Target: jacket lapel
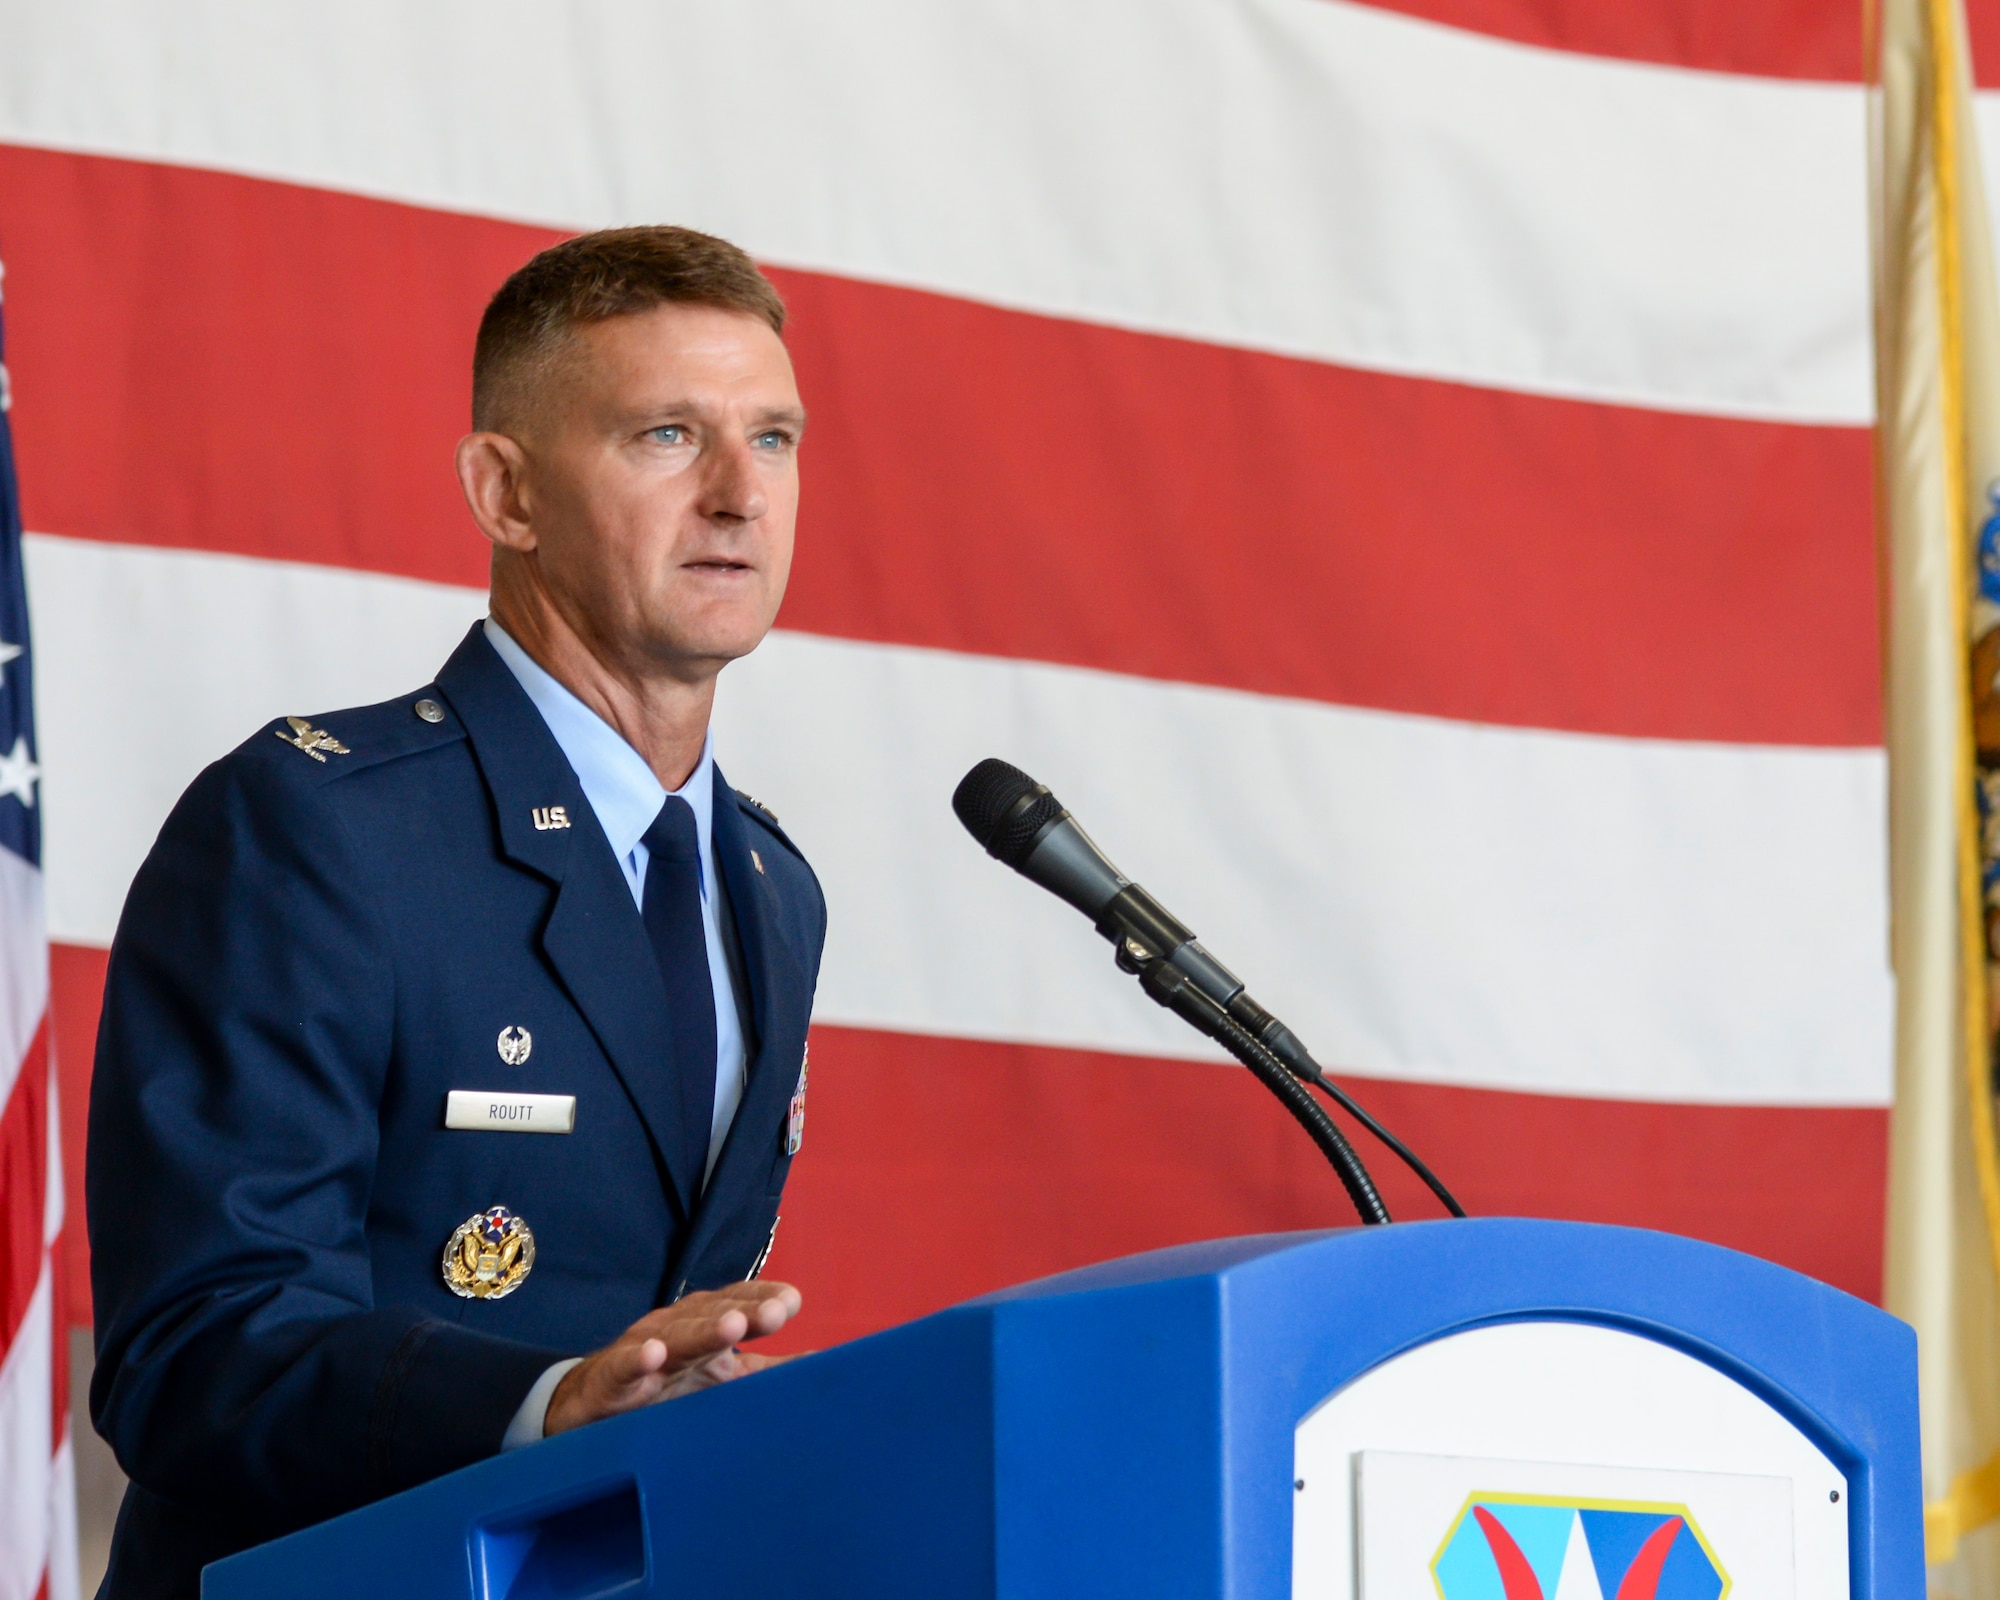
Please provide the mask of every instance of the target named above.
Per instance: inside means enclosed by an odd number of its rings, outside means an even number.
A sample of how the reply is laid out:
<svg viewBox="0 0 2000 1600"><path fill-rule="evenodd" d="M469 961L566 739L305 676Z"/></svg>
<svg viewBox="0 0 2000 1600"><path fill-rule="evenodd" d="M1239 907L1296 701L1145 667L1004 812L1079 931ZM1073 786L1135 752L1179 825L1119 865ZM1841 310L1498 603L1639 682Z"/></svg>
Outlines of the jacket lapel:
<svg viewBox="0 0 2000 1600"><path fill-rule="evenodd" d="M803 967L785 939L777 892L769 877L755 869L737 797L716 769L711 846L738 931L754 1023L755 1054L749 1062L743 1096L675 1273L683 1278L718 1229L766 1179L803 1060L810 1010L810 992Z"/></svg>
<svg viewBox="0 0 2000 1600"><path fill-rule="evenodd" d="M702 1173L686 1169L667 997L649 941L625 878L564 754L526 694L476 625L437 677L439 687L462 720L494 804L504 854L558 884L556 899L541 934L542 949L611 1061L647 1131L682 1218L692 1216ZM537 829L533 814L554 805L565 806L569 828Z"/></svg>

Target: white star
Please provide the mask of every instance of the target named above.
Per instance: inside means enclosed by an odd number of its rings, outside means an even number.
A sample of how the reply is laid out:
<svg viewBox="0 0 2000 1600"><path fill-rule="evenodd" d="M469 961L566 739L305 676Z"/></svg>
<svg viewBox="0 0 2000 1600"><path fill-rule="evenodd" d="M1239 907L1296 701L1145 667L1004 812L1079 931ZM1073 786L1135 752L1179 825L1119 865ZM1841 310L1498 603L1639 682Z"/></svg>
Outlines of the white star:
<svg viewBox="0 0 2000 1600"><path fill-rule="evenodd" d="M0 684L4 684L5 666L23 654L24 647L0 639Z"/></svg>
<svg viewBox="0 0 2000 1600"><path fill-rule="evenodd" d="M41 770L28 754L25 738L17 736L12 751L0 758L0 797L15 795L28 807L33 807L35 801L33 789L41 774Z"/></svg>

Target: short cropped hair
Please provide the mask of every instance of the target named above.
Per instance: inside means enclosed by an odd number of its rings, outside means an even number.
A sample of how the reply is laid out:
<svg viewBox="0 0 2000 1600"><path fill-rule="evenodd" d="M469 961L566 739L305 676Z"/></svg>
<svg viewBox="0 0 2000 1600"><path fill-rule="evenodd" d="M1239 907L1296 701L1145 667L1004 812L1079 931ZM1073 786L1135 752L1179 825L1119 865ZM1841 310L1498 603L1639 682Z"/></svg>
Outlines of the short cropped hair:
<svg viewBox="0 0 2000 1600"><path fill-rule="evenodd" d="M667 303L704 306L756 316L781 335L787 312L776 289L744 251L725 240L682 227L655 225L603 230L568 239L537 254L507 279L486 307L478 332L473 365L473 429L503 429L517 420L521 404L538 379L546 377L564 343L578 328Z"/></svg>

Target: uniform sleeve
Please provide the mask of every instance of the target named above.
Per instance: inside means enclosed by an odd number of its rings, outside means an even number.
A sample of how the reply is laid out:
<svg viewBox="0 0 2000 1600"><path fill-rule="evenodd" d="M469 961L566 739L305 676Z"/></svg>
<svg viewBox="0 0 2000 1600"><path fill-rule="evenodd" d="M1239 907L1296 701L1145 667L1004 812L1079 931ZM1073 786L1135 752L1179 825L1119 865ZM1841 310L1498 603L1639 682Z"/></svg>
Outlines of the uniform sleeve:
<svg viewBox="0 0 2000 1600"><path fill-rule="evenodd" d="M568 1352L527 1346L374 1303L366 1222L378 1151L377 1112L391 1051L395 991L389 938L375 911L364 864L325 787L248 747L202 774L176 808L132 887L112 951L92 1089L86 1178L99 1356L91 1396L93 1418L133 1480L165 1499L227 1506L249 1524L279 1529L322 1518L490 1455L537 1377Z"/></svg>

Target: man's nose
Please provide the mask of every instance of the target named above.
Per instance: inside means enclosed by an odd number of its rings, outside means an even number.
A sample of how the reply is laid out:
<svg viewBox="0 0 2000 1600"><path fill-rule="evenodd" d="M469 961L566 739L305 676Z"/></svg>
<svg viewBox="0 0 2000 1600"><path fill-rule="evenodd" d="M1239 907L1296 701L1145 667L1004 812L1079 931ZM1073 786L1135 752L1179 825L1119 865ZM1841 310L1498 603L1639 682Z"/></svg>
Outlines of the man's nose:
<svg viewBox="0 0 2000 1600"><path fill-rule="evenodd" d="M719 446L711 456L701 509L704 515L712 520L727 522L748 522L760 518L769 509L754 450L748 441L738 440Z"/></svg>

